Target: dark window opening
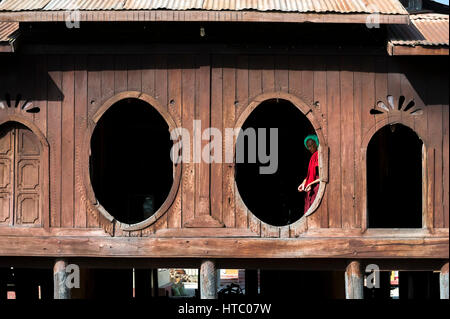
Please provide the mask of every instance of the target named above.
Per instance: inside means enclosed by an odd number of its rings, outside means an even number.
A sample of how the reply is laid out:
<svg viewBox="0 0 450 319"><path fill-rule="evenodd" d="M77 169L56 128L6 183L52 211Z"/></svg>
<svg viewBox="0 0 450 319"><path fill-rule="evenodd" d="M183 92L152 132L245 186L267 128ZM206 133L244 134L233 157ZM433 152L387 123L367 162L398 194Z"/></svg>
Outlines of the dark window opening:
<svg viewBox="0 0 450 319"><path fill-rule="evenodd" d="M300 219L304 212L304 192L300 193L297 189L306 176L308 166L311 155L303 144L304 138L309 134L315 134L314 128L304 114L291 103L285 100L266 100L254 110L241 127L244 132L249 128L253 128L256 132L256 141L259 137L258 128L266 129L267 140L266 145L267 154L270 154L269 136L270 128L278 128L278 168L274 174L260 174L260 167L268 166L268 164L262 164L260 158L256 155L256 163L250 163L248 154L249 139L241 133L238 138L238 144L245 138L245 154L243 163L236 163L236 183L240 194L245 204L252 213L265 223L276 226L282 226L290 224Z"/></svg>
<svg viewBox="0 0 450 319"><path fill-rule="evenodd" d="M127 99L114 104L101 118L93 134L91 142L91 180L96 197L104 208L120 222L130 224L138 223L148 218L158 210L167 198L173 183L173 167L170 155L172 143L168 126L164 119L157 110L140 100L136 99Z"/></svg>
<svg viewBox="0 0 450 319"><path fill-rule="evenodd" d="M367 151L367 180L368 212L368 227L375 228L422 228L422 149L423 143L412 129L400 124L394 124L383 127L375 134L369 144Z"/></svg>

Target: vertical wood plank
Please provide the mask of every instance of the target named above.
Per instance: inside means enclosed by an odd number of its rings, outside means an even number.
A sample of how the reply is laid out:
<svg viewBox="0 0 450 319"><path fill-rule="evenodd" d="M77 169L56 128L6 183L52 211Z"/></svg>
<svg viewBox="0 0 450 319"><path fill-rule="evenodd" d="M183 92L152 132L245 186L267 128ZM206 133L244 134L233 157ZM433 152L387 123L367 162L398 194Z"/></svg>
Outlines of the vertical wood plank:
<svg viewBox="0 0 450 319"><path fill-rule="evenodd" d="M354 123L353 68L353 57L341 57L341 72L340 76L341 82L341 110L342 114L340 124L341 122L340 132L341 130L341 168L342 170L341 185L342 228L352 228L355 214L354 205L355 194L354 181L354 150L355 142Z"/></svg>
<svg viewBox="0 0 450 319"><path fill-rule="evenodd" d="M442 119L443 123L443 149L442 153L443 171L443 206L444 220L443 227L448 229L449 225L449 105L443 105L443 115Z"/></svg>
<svg viewBox="0 0 450 319"><path fill-rule="evenodd" d="M159 55L155 57L155 96L164 107L167 108L167 104L168 86L167 82L168 78L167 65L167 57L163 55Z"/></svg>
<svg viewBox="0 0 450 319"><path fill-rule="evenodd" d="M442 109L441 105L427 105L428 111L427 113L428 117L428 140L430 141L430 145L434 150L434 173L431 175L434 176L434 181L429 178L429 182L434 184L434 196L433 200L434 212L434 223L433 227L440 228L444 226L444 216L442 208L442 188L443 180L442 153L443 137L442 126ZM436 85L438 84L433 82L429 85Z"/></svg>
<svg viewBox="0 0 450 319"><path fill-rule="evenodd" d="M61 56L53 55L48 57L49 78L48 89L48 139L50 146L50 203L51 201L50 224L51 227L61 227L61 132L61 102L62 96L61 87L62 83L61 64Z"/></svg>
<svg viewBox="0 0 450 319"><path fill-rule="evenodd" d="M141 60L141 56L139 55L129 55L131 56L127 56L127 83L128 81L127 87L129 91L136 91L141 92L142 90L142 77ZM167 79L166 82L167 84Z"/></svg>
<svg viewBox="0 0 450 319"><path fill-rule="evenodd" d="M242 112L249 103L248 98L248 91L249 87L248 78L248 56L238 56L236 63L237 68L236 73L236 99L237 105L235 105L235 119L237 120ZM248 210L242 199L240 195L236 183L235 186L235 200L236 222L236 228L248 228Z"/></svg>
<svg viewBox="0 0 450 319"><path fill-rule="evenodd" d="M330 156L329 169L330 173L328 190L327 194L328 198L328 204L329 223L328 227L335 228L340 228L342 224L341 203L341 187L342 183L341 174L341 118L340 91L340 87L341 85L339 69L329 69L327 72L327 103L329 126L329 138ZM332 57L327 58L327 65L335 68L340 65L338 58ZM322 228L327 226L322 224Z"/></svg>
<svg viewBox="0 0 450 319"><path fill-rule="evenodd" d="M197 68L196 71L196 100L195 98L196 106L195 117L201 121L201 132L198 133L202 135L204 130L211 127L210 86L211 79L210 78L211 73L210 68L210 59L209 55L201 55L196 57ZM199 163L196 163L196 188L198 189L195 209L195 215L209 215L211 210L210 201L210 181L211 165L203 160L203 155ZM201 148L199 151L206 149L210 141L202 138L201 141ZM199 136L200 139L203 136Z"/></svg>
<svg viewBox="0 0 450 319"><path fill-rule="evenodd" d="M101 87L102 81L103 57L101 56L88 56L88 107L88 114L91 115L95 114L95 113L101 105L102 101L102 89ZM95 228L99 227L99 223L93 215L87 213L87 224L88 228Z"/></svg>
<svg viewBox="0 0 450 319"><path fill-rule="evenodd" d="M64 56L62 59L63 72L62 79L62 85L64 97L62 105L62 147L61 151L62 181L61 189L62 194L61 199L62 203L61 222L61 227L74 227L74 146L74 101L74 56Z"/></svg>
<svg viewBox="0 0 450 319"><path fill-rule="evenodd" d="M261 69L262 75L262 85L263 93L268 92L274 91L275 89L275 64L274 57L272 56L264 56L262 62L263 60L263 64L261 65L262 71Z"/></svg>
<svg viewBox="0 0 450 319"><path fill-rule="evenodd" d="M289 59L285 56L275 56L275 90L278 91L288 92L289 88Z"/></svg>
<svg viewBox="0 0 450 319"><path fill-rule="evenodd" d="M239 55L236 62L237 64L237 72L236 76L237 86L237 105L235 115L237 120L249 103L249 60L247 55Z"/></svg>
<svg viewBox="0 0 450 319"><path fill-rule="evenodd" d="M249 99L252 100L258 95L262 93L262 73L261 69L263 64L263 57L259 56L249 56Z"/></svg>
<svg viewBox="0 0 450 319"><path fill-rule="evenodd" d="M310 101L312 101L314 96L313 94L314 92L314 81L313 62L313 58L310 56L306 56L302 57L302 65L303 67L301 72L302 80L302 94Z"/></svg>
<svg viewBox="0 0 450 319"><path fill-rule="evenodd" d="M155 57L152 55L145 55L142 59L142 92L149 94L149 95L154 97L155 93L155 68L154 63Z"/></svg>
<svg viewBox="0 0 450 319"><path fill-rule="evenodd" d="M105 101L113 96L115 92L115 82L114 61L114 57L110 55L103 57L103 69L101 72L101 84L102 96L102 100Z"/></svg>
<svg viewBox="0 0 450 319"><path fill-rule="evenodd" d="M168 90L169 108L169 112L174 119L178 127L181 127L182 107L182 73L179 62L182 58L179 56L175 56L169 59L168 64L169 71L168 72ZM181 185L173 204L168 214L168 228L181 228L181 195L183 190Z"/></svg>
<svg viewBox="0 0 450 319"><path fill-rule="evenodd" d="M127 77L128 77L126 56L119 55L115 57L114 76L114 84L115 94L116 94L127 91L128 85L128 81Z"/></svg>
<svg viewBox="0 0 450 319"><path fill-rule="evenodd" d="M223 150L225 150L224 143L225 135L224 137L225 131L223 125L223 110L222 89L223 85L222 81L223 77L222 70L222 60L221 56L214 56L213 55L211 65L211 127L219 129L223 136L220 144ZM223 191L222 174L223 166L232 163L225 163L225 155L222 151L221 158L223 163L217 163L213 162L211 165L211 212L213 217L220 221L223 221L223 198L224 194Z"/></svg>
<svg viewBox="0 0 450 319"><path fill-rule="evenodd" d="M248 77L249 81L248 86L249 101L253 100L256 96L262 93L262 74L261 70L263 63L263 58L260 56L248 56L248 64L249 68ZM254 232L261 235L261 222L253 213L249 212L248 215L248 220L249 228Z"/></svg>
<svg viewBox="0 0 450 319"><path fill-rule="evenodd" d="M47 84L48 86L47 55L40 55L35 57L35 96L34 105L40 109L39 113L34 114L34 121L39 128L46 137L47 133Z"/></svg>
<svg viewBox="0 0 450 319"><path fill-rule="evenodd" d="M223 124L224 128L234 128L235 122L235 110L236 88L236 78L235 61L234 57L224 56L223 61L224 68L223 69ZM235 193L234 171L232 165L223 165L223 189L226 195L224 199L223 214L223 221L226 227L235 227L236 220L235 209ZM225 141L225 145L233 145L231 141Z"/></svg>
<svg viewBox="0 0 450 319"><path fill-rule="evenodd" d="M302 84L302 70L305 66L301 63L303 62L303 57L290 55L288 59L289 59L289 72L288 76L289 92L292 94L297 94L301 93L303 89Z"/></svg>
<svg viewBox="0 0 450 319"><path fill-rule="evenodd" d="M361 136L364 138L375 124L375 115L370 114L370 110L374 107L376 102L375 87L375 65L373 57L369 56L370 57L363 57L361 66L362 72L361 76L362 86L361 120ZM367 204L367 182L366 184L367 175L363 175L363 170L360 168L358 178L361 186L359 193L359 198L361 202L361 225L363 228L367 227ZM366 154L361 154L360 160L366 158ZM361 152L366 152L366 149L361 148ZM366 166L366 161L361 164Z"/></svg>
<svg viewBox="0 0 450 319"><path fill-rule="evenodd" d="M75 70L74 74L75 82L75 143L77 150L75 156L76 165L75 166L75 175L77 179L81 179L82 177L81 162L81 145L83 141L85 132L87 128L87 60L86 56L82 55L75 56ZM75 213L74 226L78 228L85 228L87 225L87 218L86 203L82 201L81 189L78 187L83 187L81 181L78 180L75 194L75 206L74 204Z"/></svg>
<svg viewBox="0 0 450 319"><path fill-rule="evenodd" d="M355 184L355 213L353 223L354 228L361 228L362 210L362 196L366 196L361 193L362 186L361 175L362 165L367 165L361 161L362 156L361 152L362 138L362 117L363 97L362 93L363 89L362 81L361 58L359 57L354 57L355 69L354 73L353 86L354 108L354 162L355 172L354 176Z"/></svg>
<svg viewBox="0 0 450 319"><path fill-rule="evenodd" d="M189 131L191 139L193 135L193 124L195 108L195 66L193 56L187 56L183 58L182 81L182 127L187 129ZM182 187L183 191L182 196L182 224L194 218L195 196L195 170L193 162L192 164L193 154L193 146L190 142L190 153L191 157L189 163L183 163L183 168Z"/></svg>

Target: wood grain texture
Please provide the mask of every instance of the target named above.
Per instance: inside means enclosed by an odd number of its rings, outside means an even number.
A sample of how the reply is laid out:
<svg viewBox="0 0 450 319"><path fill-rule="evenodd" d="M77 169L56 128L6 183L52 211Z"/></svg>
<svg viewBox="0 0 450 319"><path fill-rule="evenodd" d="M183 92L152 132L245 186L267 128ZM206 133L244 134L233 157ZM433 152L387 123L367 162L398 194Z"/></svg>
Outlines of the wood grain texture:
<svg viewBox="0 0 450 319"><path fill-rule="evenodd" d="M444 259L449 257L448 237L432 238L372 238L368 237L347 239L346 238L264 239L210 238L206 239L186 238L153 238L131 237L126 238L92 237L20 237L0 236L0 256L54 256L67 257L71 256L84 257L142 257L163 258L176 256L180 258L186 257L199 258L206 256L213 258L356 258L435 258Z"/></svg>

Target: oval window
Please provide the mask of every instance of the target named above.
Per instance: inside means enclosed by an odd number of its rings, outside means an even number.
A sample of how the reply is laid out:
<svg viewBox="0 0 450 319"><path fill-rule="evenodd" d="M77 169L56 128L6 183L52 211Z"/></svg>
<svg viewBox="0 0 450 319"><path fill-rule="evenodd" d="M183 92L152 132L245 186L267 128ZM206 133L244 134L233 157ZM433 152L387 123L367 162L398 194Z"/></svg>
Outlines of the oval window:
<svg viewBox="0 0 450 319"><path fill-rule="evenodd" d="M262 221L268 224L276 226L284 226L295 222L303 216L305 208L305 192L299 192L298 187L305 179L311 155L304 145L305 136L315 133L313 126L307 118L297 107L287 100L274 99L265 101L258 106L246 119L237 140L236 149L236 184L243 201L249 210ZM276 169L266 169L275 165ZM242 158L238 159L241 152ZM265 171L260 169L265 167Z"/></svg>
<svg viewBox="0 0 450 319"><path fill-rule="evenodd" d="M127 224L133 224L141 222L152 216L162 205L168 196L173 183L173 167L170 154L173 143L170 138L169 126L157 110L147 103L139 99L129 98L118 102L109 108L98 122L91 139L90 175L94 192L99 203L119 222Z"/></svg>

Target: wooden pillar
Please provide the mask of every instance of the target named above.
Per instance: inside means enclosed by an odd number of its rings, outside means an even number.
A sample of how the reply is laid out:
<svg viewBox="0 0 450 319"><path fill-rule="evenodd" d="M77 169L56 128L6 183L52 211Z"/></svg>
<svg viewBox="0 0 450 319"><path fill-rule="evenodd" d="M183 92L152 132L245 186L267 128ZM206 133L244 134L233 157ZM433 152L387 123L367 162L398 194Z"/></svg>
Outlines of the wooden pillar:
<svg viewBox="0 0 450 319"><path fill-rule="evenodd" d="M449 264L448 262L441 268L440 279L440 298L443 299L449 299Z"/></svg>
<svg viewBox="0 0 450 319"><path fill-rule="evenodd" d="M66 271L67 263L66 259L56 259L53 269L54 291L54 299L71 299L71 295L70 288L66 284L67 279L68 275Z"/></svg>
<svg viewBox="0 0 450 319"><path fill-rule="evenodd" d="M211 260L205 260L201 262L200 275L200 293L201 299L217 299L217 274L216 269L215 262Z"/></svg>
<svg viewBox="0 0 450 319"><path fill-rule="evenodd" d="M154 297L158 297L159 295L159 289L158 274L158 270L156 267L155 269L151 269L151 280L150 278L151 284L151 296Z"/></svg>
<svg viewBox="0 0 450 319"><path fill-rule="evenodd" d="M351 261L348 265L346 269L345 276L345 285L346 299L363 299L363 293L364 281L363 276L361 272L361 264L357 261Z"/></svg>

